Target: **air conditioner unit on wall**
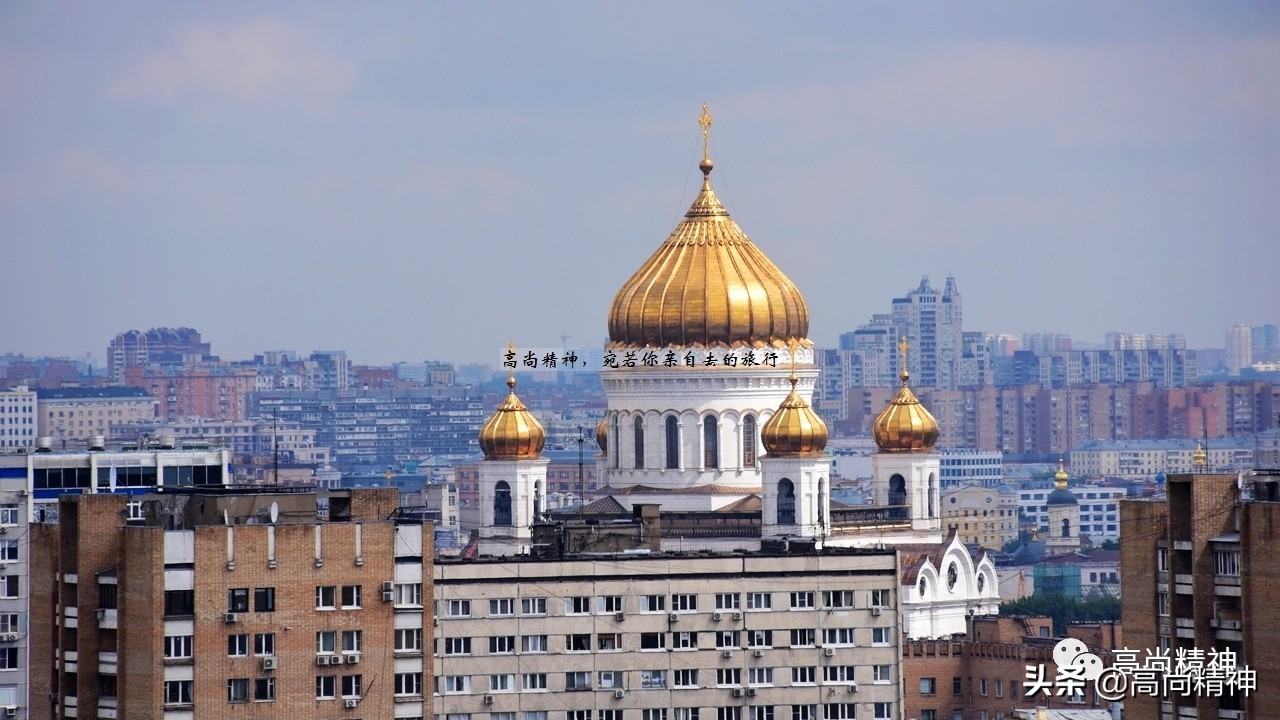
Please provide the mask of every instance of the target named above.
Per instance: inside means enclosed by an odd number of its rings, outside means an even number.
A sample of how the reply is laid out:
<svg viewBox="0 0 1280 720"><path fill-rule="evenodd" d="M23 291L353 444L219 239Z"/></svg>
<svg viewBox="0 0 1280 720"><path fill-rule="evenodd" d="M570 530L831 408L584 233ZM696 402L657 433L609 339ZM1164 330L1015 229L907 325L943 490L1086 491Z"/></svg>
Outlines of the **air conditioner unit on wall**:
<svg viewBox="0 0 1280 720"><path fill-rule="evenodd" d="M237 623L239 620L239 615L236 613L229 613L224 613L224 623L230 624L233 623Z"/></svg>
<svg viewBox="0 0 1280 720"><path fill-rule="evenodd" d="M358 654L351 654L346 656L346 664L358 664L362 657Z"/></svg>
<svg viewBox="0 0 1280 720"><path fill-rule="evenodd" d="M753 652L753 656L756 657L763 657L764 653L764 651L760 649L758 649Z"/></svg>
<svg viewBox="0 0 1280 720"><path fill-rule="evenodd" d="M486 694L483 701L486 705L494 703L494 696L490 694Z"/></svg>
<svg viewBox="0 0 1280 720"><path fill-rule="evenodd" d="M877 616L881 615L882 609L880 606L874 606L870 608L872 616Z"/></svg>
<svg viewBox="0 0 1280 720"><path fill-rule="evenodd" d="M832 648L825 648L824 651L824 656L829 657L835 656L834 655L834 649Z"/></svg>
<svg viewBox="0 0 1280 720"><path fill-rule="evenodd" d="M743 616L742 612L740 611L735 611L733 614L733 619L737 620L741 620Z"/></svg>
<svg viewBox="0 0 1280 720"><path fill-rule="evenodd" d="M742 697L744 694L744 690L741 688L734 688L732 691L732 697Z"/></svg>
<svg viewBox="0 0 1280 720"><path fill-rule="evenodd" d="M620 689L615 691L614 695L615 699L622 699L625 695L625 691Z"/></svg>
<svg viewBox="0 0 1280 720"><path fill-rule="evenodd" d="M262 659L262 670L273 670L277 669L277 658L269 656Z"/></svg>
<svg viewBox="0 0 1280 720"><path fill-rule="evenodd" d="M344 707L349 709L357 707L358 701L357 699L344 699Z"/></svg>
<svg viewBox="0 0 1280 720"><path fill-rule="evenodd" d="M722 613L720 612L714 612L713 611L712 616L713 621L718 621L722 619Z"/></svg>

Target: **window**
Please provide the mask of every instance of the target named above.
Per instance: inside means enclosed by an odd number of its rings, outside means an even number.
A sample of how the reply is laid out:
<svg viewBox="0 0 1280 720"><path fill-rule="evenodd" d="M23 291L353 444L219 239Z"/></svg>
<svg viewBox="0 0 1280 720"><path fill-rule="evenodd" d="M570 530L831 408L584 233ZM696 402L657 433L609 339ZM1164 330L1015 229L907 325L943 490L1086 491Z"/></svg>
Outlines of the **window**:
<svg viewBox="0 0 1280 720"><path fill-rule="evenodd" d="M790 645L793 647L808 647L815 646L816 631L811 628L806 629L792 629L790 632Z"/></svg>
<svg viewBox="0 0 1280 720"><path fill-rule="evenodd" d="M640 646L642 650L656 650L665 648L665 633L641 633L641 644Z"/></svg>
<svg viewBox="0 0 1280 720"><path fill-rule="evenodd" d="M706 416L703 421L704 457L704 466L707 468L719 468L719 436L717 419L713 416Z"/></svg>
<svg viewBox="0 0 1280 720"><path fill-rule="evenodd" d="M675 416L671 415L666 417L665 422L665 462L666 469L677 469L679 466L679 431L678 422Z"/></svg>
<svg viewBox="0 0 1280 720"><path fill-rule="evenodd" d="M565 691L579 691L591 689L591 673L580 671L578 672L565 672Z"/></svg>
<svg viewBox="0 0 1280 720"><path fill-rule="evenodd" d="M772 646L772 630L749 630L747 633L748 647L755 648L766 648Z"/></svg>
<svg viewBox="0 0 1280 720"><path fill-rule="evenodd" d="M667 720L667 712L666 708L647 708L642 710L642 715L641 720Z"/></svg>
<svg viewBox="0 0 1280 720"><path fill-rule="evenodd" d="M591 610L591 598L583 596L565 598L565 615L580 614L589 614Z"/></svg>
<svg viewBox="0 0 1280 720"><path fill-rule="evenodd" d="M871 590L870 601L870 606L885 608L891 606L891 591L887 589Z"/></svg>
<svg viewBox="0 0 1280 720"><path fill-rule="evenodd" d="M635 468L640 469L644 468L644 429L643 418L636 416L634 420L633 440L635 463Z"/></svg>
<svg viewBox="0 0 1280 720"><path fill-rule="evenodd" d="M982 696L987 696L988 692L987 679L982 677L979 681L979 694Z"/></svg>
<svg viewBox="0 0 1280 720"><path fill-rule="evenodd" d="M752 706L748 708L748 720L774 720L774 708L771 706Z"/></svg>
<svg viewBox="0 0 1280 720"><path fill-rule="evenodd" d="M748 685L773 685L773 668L767 667L753 667L748 669Z"/></svg>
<svg viewBox="0 0 1280 720"><path fill-rule="evenodd" d="M415 696L423 694L423 677L421 672L409 672L405 673L396 673L393 680L394 686L394 695L399 696Z"/></svg>
<svg viewBox="0 0 1280 720"><path fill-rule="evenodd" d="M751 415L745 415L742 421L742 440L743 444L742 459L742 465L746 468L754 468L756 461L757 435L755 417Z"/></svg>
<svg viewBox="0 0 1280 720"><path fill-rule="evenodd" d="M581 634L577 634L567 635L565 647L566 651L586 652L591 650L591 636L588 632Z"/></svg>
<svg viewBox="0 0 1280 720"><path fill-rule="evenodd" d="M525 711L523 715L523 720L548 720L547 711Z"/></svg>
<svg viewBox="0 0 1280 720"><path fill-rule="evenodd" d="M893 712L893 703L889 702L876 702L873 706L873 718L876 720L890 720L894 717Z"/></svg>
<svg viewBox="0 0 1280 720"><path fill-rule="evenodd" d="M445 616L452 618L465 618L471 616L471 605L470 600L449 600L445 602Z"/></svg>
<svg viewBox="0 0 1280 720"><path fill-rule="evenodd" d="M17 540L4 540L0 542L0 561L18 561L18 550L19 544Z"/></svg>
<svg viewBox="0 0 1280 720"><path fill-rule="evenodd" d="M188 659L192 657L192 652L193 636L187 635L179 635L177 636L165 636L164 641L164 659Z"/></svg>
<svg viewBox="0 0 1280 720"><path fill-rule="evenodd" d="M666 670L640 670L641 688L665 688L667 685L667 674Z"/></svg>
<svg viewBox="0 0 1280 720"><path fill-rule="evenodd" d="M396 628L394 636L394 650L397 652L422 652L422 628Z"/></svg>
<svg viewBox="0 0 1280 720"><path fill-rule="evenodd" d="M265 588L255 588L254 593L254 612L275 612L275 587L267 587Z"/></svg>
<svg viewBox="0 0 1280 720"><path fill-rule="evenodd" d="M723 649L732 649L741 647L739 631L719 631L715 633L716 647Z"/></svg>
<svg viewBox="0 0 1280 720"><path fill-rule="evenodd" d="M565 713L565 720L592 720L592 710L588 709L583 710L567 710Z"/></svg>
<svg viewBox="0 0 1280 720"><path fill-rule="evenodd" d="M738 594L734 593L718 593L715 597L715 608L718 610L737 610L740 606L740 598Z"/></svg>
<svg viewBox="0 0 1280 720"><path fill-rule="evenodd" d="M489 680L489 688L491 692L509 692L514 690L514 675L508 674L500 674L498 675L490 675ZM418 682L421 683L421 677Z"/></svg>
<svg viewBox="0 0 1280 720"><path fill-rule="evenodd" d="M446 675L441 678L441 689L443 695L466 693L470 693L472 688L471 677L466 675Z"/></svg>
<svg viewBox="0 0 1280 720"><path fill-rule="evenodd" d="M1157 610L1159 616L1169 616L1169 594L1165 591L1159 591L1156 596L1157 602Z"/></svg>
<svg viewBox="0 0 1280 720"><path fill-rule="evenodd" d="M792 667L792 685L803 685L816 684L816 669L812 666L803 666L799 667Z"/></svg>
<svg viewBox="0 0 1280 720"><path fill-rule="evenodd" d="M1215 554L1215 574L1227 576L1240 576L1240 555L1239 551L1217 551Z"/></svg>
<svg viewBox="0 0 1280 720"><path fill-rule="evenodd" d="M1156 569L1160 572L1168 572L1168 548L1157 548L1156 553Z"/></svg>
<svg viewBox="0 0 1280 720"><path fill-rule="evenodd" d="M623 598L620 596L598 596L597 601L598 611L602 613L611 613L622 612L624 608Z"/></svg>
<svg viewBox="0 0 1280 720"><path fill-rule="evenodd" d="M937 712L936 709L920 709L920 720L938 720Z"/></svg>
<svg viewBox="0 0 1280 720"><path fill-rule="evenodd" d="M1001 679L996 679L995 684L995 696L998 698L1004 698L1004 681Z"/></svg>
<svg viewBox="0 0 1280 720"><path fill-rule="evenodd" d="M21 632L20 625L20 614L16 613L0 613L0 633L16 633Z"/></svg>
<svg viewBox="0 0 1280 720"><path fill-rule="evenodd" d="M733 706L717 707L717 713L716 720L741 720L742 716L741 707Z"/></svg>
<svg viewBox="0 0 1280 720"><path fill-rule="evenodd" d="M823 644L828 646L837 645L850 645L854 644L854 628L823 628Z"/></svg>
<svg viewBox="0 0 1280 720"><path fill-rule="evenodd" d="M240 703L248 701L249 687L249 682L247 678L234 678L228 680L228 703Z"/></svg>
<svg viewBox="0 0 1280 720"><path fill-rule="evenodd" d="M812 592L790 592L790 609L813 609L815 606L815 594Z"/></svg>
<svg viewBox="0 0 1280 720"><path fill-rule="evenodd" d="M275 679L270 676L265 678L255 678L254 683L254 700L261 702L275 700Z"/></svg>
<svg viewBox="0 0 1280 720"><path fill-rule="evenodd" d="M677 594L672 596L672 610L676 612L695 612L697 609L697 594Z"/></svg>
<svg viewBox="0 0 1280 720"><path fill-rule="evenodd" d="M358 653L362 651L362 630L346 630L342 632L342 650L346 653Z"/></svg>
<svg viewBox="0 0 1280 720"><path fill-rule="evenodd" d="M872 646L886 646L892 644L892 628L882 627L872 629Z"/></svg>
<svg viewBox="0 0 1280 720"><path fill-rule="evenodd" d="M254 636L254 655L266 656L275 654L275 633L256 633Z"/></svg>
<svg viewBox="0 0 1280 720"><path fill-rule="evenodd" d="M463 655L470 654L471 650L471 638L467 637L444 638L444 655Z"/></svg>
<svg viewBox="0 0 1280 720"><path fill-rule="evenodd" d="M845 609L854 607L853 592L845 590L846 591L823 591L823 607L830 609Z"/></svg>
<svg viewBox="0 0 1280 720"><path fill-rule="evenodd" d="M19 508L17 504L5 504L0 506L0 525L15 525L19 523Z"/></svg>
<svg viewBox="0 0 1280 720"><path fill-rule="evenodd" d="M796 509L794 483L789 478L783 478L777 482L777 494L776 523L782 525L790 525L796 523Z"/></svg>
<svg viewBox="0 0 1280 720"><path fill-rule="evenodd" d="M362 694L362 675L343 675L340 680L341 684L341 695L345 698L359 698ZM469 678L467 678L468 682L469 687Z"/></svg>
<svg viewBox="0 0 1280 720"><path fill-rule="evenodd" d="M772 594L765 592L753 592L747 594L747 610L766 610L772 608Z"/></svg>
<svg viewBox="0 0 1280 720"><path fill-rule="evenodd" d="M855 682L855 666L850 666L830 665L823 668L824 681L830 683L850 683Z"/></svg>
<svg viewBox="0 0 1280 720"><path fill-rule="evenodd" d="M343 608L359 608L361 604L362 585L345 585L341 587L340 597L341 595L341 604Z"/></svg>
<svg viewBox="0 0 1280 720"><path fill-rule="evenodd" d="M892 683L892 666L887 664L873 666L873 682L878 683Z"/></svg>
<svg viewBox="0 0 1280 720"><path fill-rule="evenodd" d="M515 652L515 636L491 636L489 639L489 654L507 654Z"/></svg>
<svg viewBox="0 0 1280 720"><path fill-rule="evenodd" d="M931 696L936 695L937 690L936 685L936 678L930 677L925 677L920 679L920 694L922 695Z"/></svg>
<svg viewBox="0 0 1280 720"><path fill-rule="evenodd" d="M0 670L19 669L19 655L18 648L14 647L8 648L0 648Z"/></svg>
<svg viewBox="0 0 1280 720"><path fill-rule="evenodd" d="M697 641L698 633L694 632L681 631L672 633L672 645L674 649L696 649L698 645Z"/></svg>
<svg viewBox="0 0 1280 720"><path fill-rule="evenodd" d="M521 613L524 615L545 615L547 611L546 597L526 597L521 599Z"/></svg>
<svg viewBox="0 0 1280 720"><path fill-rule="evenodd" d="M548 652L548 644L546 635L527 635L522 637L522 652L531 653L543 653Z"/></svg>
<svg viewBox="0 0 1280 720"><path fill-rule="evenodd" d="M178 681L165 681L163 688L165 705L184 705L193 704L192 696L193 680L180 680Z"/></svg>
<svg viewBox="0 0 1280 720"><path fill-rule="evenodd" d="M405 606L420 607L422 604L422 583L397 583L394 588L394 604L397 606ZM491 603L491 614L499 614L492 612L492 600ZM507 615L511 614L509 605ZM506 602L511 603L510 598Z"/></svg>
<svg viewBox="0 0 1280 720"><path fill-rule="evenodd" d="M316 609L336 609L336 586L316 586Z"/></svg>
<svg viewBox="0 0 1280 720"><path fill-rule="evenodd" d="M602 651L614 651L622 649L622 637L620 633L600 633L597 637L597 648Z"/></svg>
<svg viewBox="0 0 1280 720"><path fill-rule="evenodd" d="M336 689L337 683L337 677L329 675L327 676L316 676L316 699L334 699L337 695Z"/></svg>
<svg viewBox="0 0 1280 720"><path fill-rule="evenodd" d="M597 686L602 689L613 689L622 687L623 673L619 671L600 671L597 676Z"/></svg>
<svg viewBox="0 0 1280 720"><path fill-rule="evenodd" d="M318 631L316 634L316 650L317 654L334 653L336 650L336 631Z"/></svg>
<svg viewBox="0 0 1280 720"><path fill-rule="evenodd" d="M698 687L698 679L699 673L698 669L678 669L673 672L673 686L679 688L694 688Z"/></svg>
<svg viewBox="0 0 1280 720"><path fill-rule="evenodd" d="M717 668L717 686L737 685L741 685L741 668Z"/></svg>
<svg viewBox="0 0 1280 720"><path fill-rule="evenodd" d="M526 691L535 690L547 690L547 677L545 673L527 673L522 675L522 689Z"/></svg>
<svg viewBox="0 0 1280 720"><path fill-rule="evenodd" d="M248 634L232 634L228 636L228 656L236 657L248 655Z"/></svg>
<svg viewBox="0 0 1280 720"><path fill-rule="evenodd" d="M816 706L812 705L791 705L791 716L792 720L817 720L817 715Z"/></svg>
<svg viewBox="0 0 1280 720"><path fill-rule="evenodd" d="M514 614L514 598L495 598L489 600L489 616L508 616ZM417 600L414 604L421 605L421 583L416 584L417 592Z"/></svg>
<svg viewBox="0 0 1280 720"><path fill-rule="evenodd" d="M963 679L957 676L953 676L953 696L959 697L963 695Z"/></svg>
<svg viewBox="0 0 1280 720"><path fill-rule="evenodd" d="M227 592L227 611L233 613L248 612L249 606L249 588L230 588Z"/></svg>
<svg viewBox="0 0 1280 720"><path fill-rule="evenodd" d="M598 711L599 715L599 720L623 720L624 716L624 711L621 709L601 709ZM491 715L490 720L498 720Z"/></svg>
<svg viewBox="0 0 1280 720"><path fill-rule="evenodd" d="M666 607L665 600L665 596L661 595L648 595L640 597L640 608L642 612L664 612Z"/></svg>

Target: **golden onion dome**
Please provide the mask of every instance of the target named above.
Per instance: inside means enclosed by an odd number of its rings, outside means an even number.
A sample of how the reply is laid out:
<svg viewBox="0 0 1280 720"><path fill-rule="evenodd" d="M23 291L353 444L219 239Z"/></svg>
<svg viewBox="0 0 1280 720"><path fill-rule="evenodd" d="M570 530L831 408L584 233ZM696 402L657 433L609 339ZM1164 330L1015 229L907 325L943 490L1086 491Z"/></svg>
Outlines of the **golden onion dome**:
<svg viewBox="0 0 1280 720"><path fill-rule="evenodd" d="M793 341L802 347L813 347L808 338L808 307L795 285L757 248L726 211L711 187L710 176L713 166L704 148L704 157L699 166L704 175L701 190L683 219L663 244L617 292L609 313L609 338L611 347L786 347ZM703 109L704 143L711 120Z"/></svg>
<svg viewBox="0 0 1280 720"><path fill-rule="evenodd" d="M790 379L791 390L778 409L761 428L762 442L769 456L780 457L809 457L822 455L828 439L828 429L825 423L811 408L796 390L797 379L794 373Z"/></svg>
<svg viewBox="0 0 1280 720"><path fill-rule="evenodd" d="M608 435L608 416L606 415L597 425L595 431L595 439L597 444L600 449L601 453L607 453Z"/></svg>
<svg viewBox="0 0 1280 720"><path fill-rule="evenodd" d="M889 452L928 451L932 449L939 436L938 424L931 414L919 401L907 385L909 374L904 368L901 374L902 386L886 408L876 419L873 425L873 437L880 450Z"/></svg>
<svg viewBox="0 0 1280 720"><path fill-rule="evenodd" d="M515 394L515 378L510 376L507 382L509 393L480 430L479 442L486 460L514 460L538 458L545 445L546 434L542 426Z"/></svg>
<svg viewBox="0 0 1280 720"><path fill-rule="evenodd" d="M1197 441L1197 445L1193 455L1193 466L1202 470L1207 464L1207 452L1202 442Z"/></svg>
<svg viewBox="0 0 1280 720"><path fill-rule="evenodd" d="M1069 474L1065 471L1064 463L1060 458L1058 466L1058 469L1054 476L1055 482L1055 487L1059 489L1066 489L1069 479Z"/></svg>

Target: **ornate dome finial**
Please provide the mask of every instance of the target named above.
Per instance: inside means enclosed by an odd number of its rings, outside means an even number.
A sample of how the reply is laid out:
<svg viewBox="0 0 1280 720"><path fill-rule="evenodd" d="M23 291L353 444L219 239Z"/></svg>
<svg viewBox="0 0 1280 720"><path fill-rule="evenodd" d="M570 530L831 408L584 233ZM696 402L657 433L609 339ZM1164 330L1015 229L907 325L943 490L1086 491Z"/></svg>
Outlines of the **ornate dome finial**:
<svg viewBox="0 0 1280 720"><path fill-rule="evenodd" d="M545 446L546 433L542 426L515 394L516 381L512 370L508 376L507 383L509 393L480 430L479 442L486 460L537 459ZM509 350L514 350L514 345L509 343Z"/></svg>
<svg viewBox="0 0 1280 720"><path fill-rule="evenodd" d="M790 392L778 409L761 428L762 441L768 456L781 457L814 457L822 454L830 434L825 423L799 394L797 390L798 378L795 367L795 355L799 344L793 341L790 345L791 357Z"/></svg>
<svg viewBox="0 0 1280 720"><path fill-rule="evenodd" d="M1204 445L1201 441L1197 441L1196 449L1193 454L1193 466L1199 470L1203 470L1207 465L1207 451Z"/></svg>
<svg viewBox="0 0 1280 720"><path fill-rule="evenodd" d="M902 386L886 408L876 419L872 427L874 440L881 451L894 452L927 452L932 450L939 436L939 429L936 420L911 391L907 383L909 376L906 359L909 346L904 335L899 342L902 367L900 375Z"/></svg>
<svg viewBox="0 0 1280 720"><path fill-rule="evenodd" d="M699 166L704 175L702 187L684 217L668 238L622 286L614 298L608 318L610 348L784 348L792 340L809 349L807 304L794 284L762 253L733 220L711 187L710 174L713 167L709 154L709 132L712 120L705 103L700 120L704 154Z"/></svg>
<svg viewBox="0 0 1280 720"><path fill-rule="evenodd" d="M1058 465L1058 469L1054 477L1055 481L1055 487L1058 489L1066 489L1068 484L1069 476L1065 470L1063 458L1060 457Z"/></svg>

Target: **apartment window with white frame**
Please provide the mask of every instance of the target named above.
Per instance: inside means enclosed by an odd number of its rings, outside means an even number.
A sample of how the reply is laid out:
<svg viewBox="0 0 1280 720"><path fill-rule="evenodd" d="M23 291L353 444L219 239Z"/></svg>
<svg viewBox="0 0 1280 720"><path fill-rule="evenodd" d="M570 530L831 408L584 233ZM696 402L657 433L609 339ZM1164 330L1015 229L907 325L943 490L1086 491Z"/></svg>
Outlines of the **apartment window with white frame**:
<svg viewBox="0 0 1280 720"><path fill-rule="evenodd" d="M0 507L0 525L18 525L20 518L18 504L2 504Z"/></svg>
<svg viewBox="0 0 1280 720"><path fill-rule="evenodd" d="M422 640L423 636L421 628L396 628L394 635L394 644L393 648L395 652L422 652Z"/></svg>
<svg viewBox="0 0 1280 720"><path fill-rule="evenodd" d="M1169 568L1168 565L1168 548L1157 548L1156 553L1156 569L1160 572L1167 572Z"/></svg>
<svg viewBox="0 0 1280 720"><path fill-rule="evenodd" d="M342 649L344 653L357 653L362 652L362 630L346 630L342 632Z"/></svg>
<svg viewBox="0 0 1280 720"><path fill-rule="evenodd" d="M736 593L717 593L715 596L715 608L718 610L735 610L740 608L740 596Z"/></svg>
<svg viewBox="0 0 1280 720"><path fill-rule="evenodd" d="M337 677L330 675L321 675L315 677L316 683L316 699L335 699L337 696Z"/></svg>
<svg viewBox="0 0 1280 720"><path fill-rule="evenodd" d="M193 655L193 636L189 635L173 635L164 637L164 659L168 660L181 659L190 659Z"/></svg>
<svg viewBox="0 0 1280 720"><path fill-rule="evenodd" d="M398 697L413 696L419 696L423 694L423 676L421 672L408 672L404 673L395 673L393 679L393 694Z"/></svg>
<svg viewBox="0 0 1280 720"><path fill-rule="evenodd" d="M790 608L794 610L803 610L814 609L815 605L815 593L811 591L790 592Z"/></svg>
<svg viewBox="0 0 1280 720"><path fill-rule="evenodd" d="M445 616L451 618L466 618L471 616L471 600L454 599L445 601Z"/></svg>
<svg viewBox="0 0 1280 720"><path fill-rule="evenodd" d="M818 720L817 709L816 705L791 705L791 714L792 720Z"/></svg>
<svg viewBox="0 0 1280 720"><path fill-rule="evenodd" d="M601 689L617 689L622 687L623 675L622 671L600 671L597 675L597 686Z"/></svg>
<svg viewBox="0 0 1280 720"><path fill-rule="evenodd" d="M753 648L767 648L772 647L772 630L747 630L748 647Z"/></svg>
<svg viewBox="0 0 1280 720"><path fill-rule="evenodd" d="M394 604L401 607L407 606L416 607L422 607L422 583L399 583L395 585Z"/></svg>
<svg viewBox="0 0 1280 720"><path fill-rule="evenodd" d="M735 649L741 647L739 631L733 630L715 632L716 648L725 649Z"/></svg>
<svg viewBox="0 0 1280 720"><path fill-rule="evenodd" d="M603 613L615 613L623 611L623 598L620 596L599 596L597 599L598 612Z"/></svg>
<svg viewBox="0 0 1280 720"><path fill-rule="evenodd" d="M522 652L529 653L544 653L548 652L548 635L523 635L521 641Z"/></svg>
<svg viewBox="0 0 1280 720"><path fill-rule="evenodd" d="M855 666L830 665L823 668L824 681L828 683L851 683L855 681Z"/></svg>
<svg viewBox="0 0 1280 720"><path fill-rule="evenodd" d="M697 611L697 594L676 594L672 596L672 610L675 612L693 612Z"/></svg>
<svg viewBox="0 0 1280 720"><path fill-rule="evenodd" d="M774 720L774 706L752 706L748 708L748 720Z"/></svg>
<svg viewBox="0 0 1280 720"><path fill-rule="evenodd" d="M677 650L686 650L697 649L698 645L697 638L698 632L681 631L672 633L672 647Z"/></svg>
<svg viewBox="0 0 1280 720"><path fill-rule="evenodd" d="M854 628L823 628L823 644L826 646L845 646L854 644Z"/></svg>
<svg viewBox="0 0 1280 720"><path fill-rule="evenodd" d="M544 597L521 597L521 615L547 615L547 599Z"/></svg>
<svg viewBox="0 0 1280 720"><path fill-rule="evenodd" d="M892 666L888 664L881 664L873 666L873 683L892 683Z"/></svg>
<svg viewBox="0 0 1280 720"><path fill-rule="evenodd" d="M336 609L337 590L337 586L316 586L316 610L329 610Z"/></svg>
<svg viewBox="0 0 1280 720"><path fill-rule="evenodd" d="M544 673L526 673L522 675L522 690L527 691L543 691L547 690L547 675Z"/></svg>
<svg viewBox="0 0 1280 720"><path fill-rule="evenodd" d="M880 627L876 628L872 628L872 646L887 646L892 644L893 633L893 629L888 627Z"/></svg>
<svg viewBox="0 0 1280 720"><path fill-rule="evenodd" d="M756 686L763 685L773 685L773 675L774 669L770 667L753 667L748 669L748 685Z"/></svg>
<svg viewBox="0 0 1280 720"><path fill-rule="evenodd" d="M346 585L340 587L340 599L343 608L361 608L362 585Z"/></svg>
<svg viewBox="0 0 1280 720"><path fill-rule="evenodd" d="M471 677L467 675L447 675L443 677L442 688L442 694L448 695L453 694L463 694L470 693L472 686Z"/></svg>
<svg viewBox="0 0 1280 720"><path fill-rule="evenodd" d="M870 591L870 607L886 608L891 606L891 590L887 589L878 589Z"/></svg>
<svg viewBox="0 0 1280 720"><path fill-rule="evenodd" d="M663 669L657 669L653 670L640 670L641 688L663 688L667 687L667 671Z"/></svg>
<svg viewBox="0 0 1280 720"><path fill-rule="evenodd" d="M851 703L831 703L823 705L823 720L854 720L856 716L855 704Z"/></svg>
<svg viewBox="0 0 1280 720"><path fill-rule="evenodd" d="M337 635L337 631L316 631L316 653L321 654L332 653L336 652Z"/></svg>
<svg viewBox="0 0 1280 720"><path fill-rule="evenodd" d="M811 647L816 645L815 639L816 635L815 629L811 628L790 629L790 645L793 647Z"/></svg>
<svg viewBox="0 0 1280 720"><path fill-rule="evenodd" d="M490 692L510 692L514 690L514 675L510 674L489 675L489 686Z"/></svg>
<svg viewBox="0 0 1280 720"><path fill-rule="evenodd" d="M741 686L741 668L717 668L717 686Z"/></svg>
<svg viewBox="0 0 1280 720"><path fill-rule="evenodd" d="M699 670L695 668L692 669L678 669L673 671L673 686L677 688L698 688Z"/></svg>
<svg viewBox="0 0 1280 720"><path fill-rule="evenodd" d="M873 716L874 720L890 720L894 717L893 712L893 702L876 702L873 706Z"/></svg>
<svg viewBox="0 0 1280 720"><path fill-rule="evenodd" d="M7 540L0 540L0 561L9 562L14 562L18 560L19 540L5 539Z"/></svg>
<svg viewBox="0 0 1280 720"><path fill-rule="evenodd" d="M1220 551L1215 551L1215 574L1225 576L1240 576L1240 553L1238 550L1234 551Z"/></svg>
<svg viewBox="0 0 1280 720"><path fill-rule="evenodd" d="M791 668L792 682L793 685L811 685L816 684L816 668L813 666L797 666Z"/></svg>
<svg viewBox="0 0 1280 720"><path fill-rule="evenodd" d="M772 608L772 594L767 592L752 592L747 594L747 610L768 610Z"/></svg>
<svg viewBox="0 0 1280 720"><path fill-rule="evenodd" d="M493 598L489 600L489 616L509 616L514 615L514 598Z"/></svg>
<svg viewBox="0 0 1280 720"><path fill-rule="evenodd" d="M853 591L847 590L840 590L836 591L823 591L823 606L827 609L846 609L854 607Z"/></svg>
<svg viewBox="0 0 1280 720"><path fill-rule="evenodd" d="M471 653L471 637L453 637L444 639L444 655L466 655Z"/></svg>
<svg viewBox="0 0 1280 720"><path fill-rule="evenodd" d="M640 597L640 606L641 612L665 612L666 605L665 601L666 599L664 595L646 595Z"/></svg>

